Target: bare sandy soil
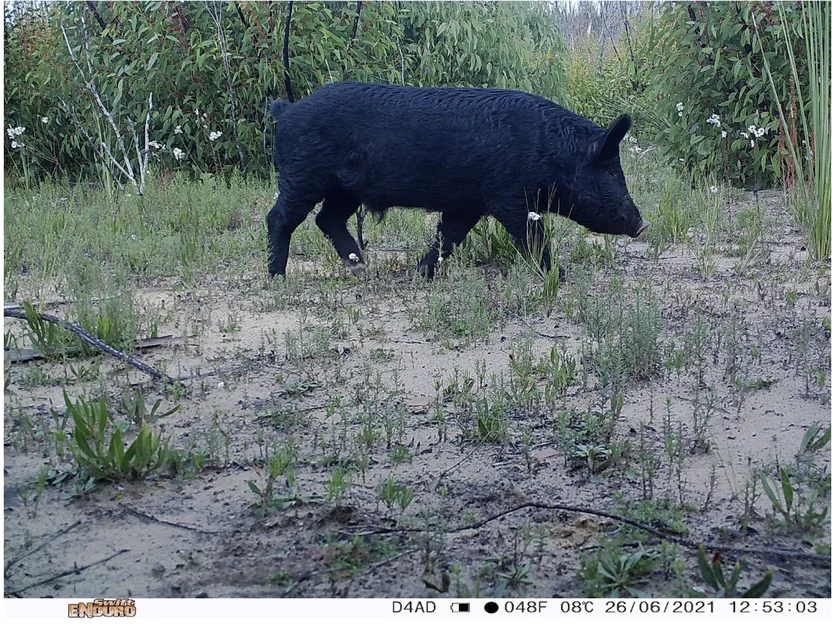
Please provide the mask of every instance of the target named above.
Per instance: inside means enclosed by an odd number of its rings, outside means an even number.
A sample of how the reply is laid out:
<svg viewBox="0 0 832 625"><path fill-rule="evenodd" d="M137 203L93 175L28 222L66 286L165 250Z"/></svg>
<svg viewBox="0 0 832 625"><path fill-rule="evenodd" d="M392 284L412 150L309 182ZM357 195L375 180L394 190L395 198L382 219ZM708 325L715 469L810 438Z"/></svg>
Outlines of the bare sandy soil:
<svg viewBox="0 0 832 625"><path fill-rule="evenodd" d="M791 462L812 422L830 423L829 376L817 378L829 365L829 275L807 267L797 232L786 225L770 234L755 269L739 274L739 257L715 254L713 276L700 277L691 248L674 245L657 260L648 257L646 243L621 241L616 252L617 279L627 287L647 283L659 299L662 346L686 334L700 315L713 330L705 375L711 395L706 448L698 446L693 413L702 409L691 372L660 371L628 385L615 429L617 441L630 441L621 458L599 471L566 460L557 425L558 410L585 410L599 399L597 372L590 371L544 409L512 418L504 442L478 442L445 389L454 377L475 379L473 394L485 395L501 374L508 381L521 344L538 360L557 346L580 361L590 330L569 317L565 306L576 283L566 279L550 316L502 314L483 338L449 341L419 324L419 312L428 307L428 289L399 272L374 275L371 262L368 278L356 282L339 273L332 286L320 290L309 285L332 278L330 268L292 258L293 271L314 276L298 292L278 296L254 267L248 280L208 278L188 290L176 281L146 285L139 294L144 304L160 313L159 334L180 337L176 344L147 351L140 358L173 376L220 371L185 382L178 396L110 359L70 360L72 367L99 366L100 375L81 383L65 364L37 362L8 366L4 408L4 474L5 562L54 537L46 546L14 563L6 572L6 592L26 597L281 597L404 597L474 595L575 596L582 592L581 559L596 554L622 531L617 523L596 515L528 507L460 531L524 503L562 504L632 515L636 501L663 502L684 524L683 534L696 541L762 548L829 552L828 517L820 536L771 530L771 504L758 484L748 505L748 483L760 468L770 473ZM161 410L181 404L179 412L150 424L170 437L171 446L202 455L200 470L173 476L166 471L138 482L100 483L90 495L67 498L68 487L50 486L35 496L39 470L71 468L71 458L56 458L50 408L63 409L62 393L107 396L114 407L130 386L143 388L150 404L161 397ZM758 554L746 556L745 587L773 568L772 596L830 597L829 569L812 562ZM689 588L704 589L693 550L669 546L642 532L624 545L656 548L658 566L635 587L652 596L674 596ZM249 482L265 487L264 457L291 439L297 447L295 492L306 500L260 515ZM741 343L747 389L724 377L727 329L735 313L742 319ZM380 503L380 486L390 476L413 491L413 502L403 511ZM330 494L334 460L351 457L350 484L339 497ZM21 590L58 572L95 562L125 548L130 551L52 583ZM674 471L665 446L675 431L686 449L680 471ZM379 439L359 452L359 434L373 418ZM658 460L649 494L643 482L646 449ZM479 266L485 285L495 284L499 269ZM591 288L609 287L608 270L598 269ZM821 452L819 472L829 473L828 447ZM282 476L274 483L277 494L290 492ZM504 582L526 564L521 583ZM452 294L454 270L440 282ZM5 327L23 335L21 324L7 320ZM654 525L673 536L673 523ZM368 456L363 472L353 461ZM444 432L436 409L447 418Z"/></svg>

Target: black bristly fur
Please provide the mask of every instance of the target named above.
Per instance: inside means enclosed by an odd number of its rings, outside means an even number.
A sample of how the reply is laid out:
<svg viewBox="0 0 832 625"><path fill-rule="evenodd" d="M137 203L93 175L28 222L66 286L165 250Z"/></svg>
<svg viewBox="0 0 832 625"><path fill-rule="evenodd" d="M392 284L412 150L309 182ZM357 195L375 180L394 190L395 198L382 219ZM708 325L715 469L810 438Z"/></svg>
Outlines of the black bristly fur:
<svg viewBox="0 0 832 625"><path fill-rule="evenodd" d="M324 204L315 221L333 243L341 259L356 273L363 269L362 255L345 222L362 204L379 217L391 206L415 207L443 213L435 243L418 265L423 274L432 276L439 256L447 257L483 215L495 216L524 249L529 249L528 234L542 241L542 222L528 220L529 212L555 211L599 233L637 235L646 225L628 193L619 159L619 144L630 127L630 119L624 115L607 130L543 98L519 91L463 88L422 88L343 82L328 85L294 104L278 100L272 104L271 114L276 123L274 162L280 171L278 200L267 217L270 248L269 271L272 276L285 274L290 236L319 202ZM548 251L543 258L544 269L549 269Z"/></svg>

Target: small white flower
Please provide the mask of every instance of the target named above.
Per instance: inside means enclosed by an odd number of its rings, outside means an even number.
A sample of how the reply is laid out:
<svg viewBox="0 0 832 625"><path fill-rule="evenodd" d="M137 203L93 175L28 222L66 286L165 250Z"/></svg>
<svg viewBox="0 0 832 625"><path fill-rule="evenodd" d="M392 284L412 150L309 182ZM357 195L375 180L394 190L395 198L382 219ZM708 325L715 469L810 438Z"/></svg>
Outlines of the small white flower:
<svg viewBox="0 0 832 625"><path fill-rule="evenodd" d="M749 137L748 133L744 132L740 132L740 135L745 138L747 138Z"/></svg>
<svg viewBox="0 0 832 625"><path fill-rule="evenodd" d="M19 145L18 142L14 140L12 140L11 144L11 148L14 149L20 147L20 143Z"/></svg>
<svg viewBox="0 0 832 625"><path fill-rule="evenodd" d="M147 144L152 148L158 150L164 150L165 148L164 144L162 144L156 141L151 141Z"/></svg>
<svg viewBox="0 0 832 625"><path fill-rule="evenodd" d="M352 262L359 262L360 260L357 254L354 253L350 253L348 257Z"/></svg>
<svg viewBox="0 0 832 625"><path fill-rule="evenodd" d="M273 199L276 201L278 199L279 195L279 191L275 193Z"/></svg>
<svg viewBox="0 0 832 625"><path fill-rule="evenodd" d="M680 111L678 114L679 117L682 117L683 115L684 114Z"/></svg>
<svg viewBox="0 0 832 625"><path fill-rule="evenodd" d="M715 194L719 191L718 190L716 186L711 186L710 188L710 192L713 194Z"/></svg>
<svg viewBox="0 0 832 625"><path fill-rule="evenodd" d="M48 124L50 120L48 116L44 116L42 117L41 118L41 122L44 124Z"/></svg>
<svg viewBox="0 0 832 625"><path fill-rule="evenodd" d="M212 131L209 136L210 141L215 141L221 137L223 133L220 131Z"/></svg>
<svg viewBox="0 0 832 625"><path fill-rule="evenodd" d="M676 105L676 109L680 112L684 110L684 107L682 102L678 102Z"/></svg>
<svg viewBox="0 0 832 625"><path fill-rule="evenodd" d="M706 123L711 124L720 129L721 125L721 124L719 115L713 114L706 120Z"/></svg>
<svg viewBox="0 0 832 625"><path fill-rule="evenodd" d="M726 138L727 137L727 133L724 129L721 133L722 138Z"/></svg>
<svg viewBox="0 0 832 625"><path fill-rule="evenodd" d="M182 127L181 125L177 125L174 130L174 133L178 135L183 133Z"/></svg>
<svg viewBox="0 0 832 625"><path fill-rule="evenodd" d="M444 259L441 255L440 255L437 260L439 264L443 264L442 263Z"/></svg>
<svg viewBox="0 0 832 625"><path fill-rule="evenodd" d="M14 127L13 131L16 136L19 136L25 133L26 129L25 127L19 126L15 128Z"/></svg>
<svg viewBox="0 0 832 625"><path fill-rule="evenodd" d="M6 132L9 138L12 139L16 136L13 128L12 127L8 127Z"/></svg>
<svg viewBox="0 0 832 625"><path fill-rule="evenodd" d="M173 149L173 155L176 160L181 160L185 158L185 154L179 147Z"/></svg>
<svg viewBox="0 0 832 625"><path fill-rule="evenodd" d="M207 119L208 118L208 114L207 113L203 113L202 117L203 119Z"/></svg>
<svg viewBox="0 0 832 625"><path fill-rule="evenodd" d="M541 219L541 217L538 213L531 211L528 214L528 221L537 221Z"/></svg>
<svg viewBox="0 0 832 625"><path fill-rule="evenodd" d="M755 136L759 138L765 135L766 133L767 132L765 128L761 127L760 127L754 132Z"/></svg>
<svg viewBox="0 0 832 625"><path fill-rule="evenodd" d="M752 139L750 142L750 147L755 147L755 141Z"/></svg>
<svg viewBox="0 0 832 625"><path fill-rule="evenodd" d="M133 234L131 236L131 240L135 241L138 240L138 239L137 235Z"/></svg>
<svg viewBox="0 0 832 625"><path fill-rule="evenodd" d="M199 108L195 109L195 115L198 116L199 116L199 109L197 109Z"/></svg>

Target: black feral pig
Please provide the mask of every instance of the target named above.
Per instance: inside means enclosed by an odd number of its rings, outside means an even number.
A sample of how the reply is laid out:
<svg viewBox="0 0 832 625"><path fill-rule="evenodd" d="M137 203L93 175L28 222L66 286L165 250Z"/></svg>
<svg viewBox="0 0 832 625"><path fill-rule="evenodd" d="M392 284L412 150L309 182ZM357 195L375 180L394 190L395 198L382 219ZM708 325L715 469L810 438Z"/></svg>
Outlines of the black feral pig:
<svg viewBox="0 0 832 625"><path fill-rule="evenodd" d="M421 273L432 278L438 259L449 256L483 215L496 217L526 252L543 241L543 228L536 212L551 209L598 233L638 235L647 227L627 190L619 159L619 144L630 127L630 118L624 115L607 130L541 97L518 91L468 88L422 88L345 82L327 85L297 102L274 101L270 110L276 125L274 161L279 170L279 195L267 218L270 249L269 275L285 275L291 235L318 203L324 200L316 221L348 268L357 274L365 269L360 249L345 224L362 203L379 218L391 206L422 208L442 213L435 243L419 263ZM550 261L547 249L541 258L544 269L549 270Z"/></svg>

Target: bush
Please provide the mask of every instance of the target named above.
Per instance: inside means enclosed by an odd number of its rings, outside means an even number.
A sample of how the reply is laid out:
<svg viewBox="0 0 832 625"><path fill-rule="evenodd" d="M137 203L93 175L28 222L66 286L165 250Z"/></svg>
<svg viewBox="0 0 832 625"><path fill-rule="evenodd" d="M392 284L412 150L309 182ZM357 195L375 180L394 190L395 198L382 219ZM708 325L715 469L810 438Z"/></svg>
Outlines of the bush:
<svg viewBox="0 0 832 625"><path fill-rule="evenodd" d="M268 105L273 97L287 97L282 53L288 2L177 3L144 2L16 3L5 11L5 53L6 167L15 179L27 182L44 175L110 179L100 145L103 141L118 158L123 155L113 127L87 89L78 67L92 78L124 139L124 152L135 159L137 150L144 150L149 96L153 93L153 110L149 125L150 168L190 171L196 179L205 172L228 174L235 170L267 177L271 168ZM359 16L355 2L294 2L289 31L289 61L294 97L298 99L326 83L344 80L421 85L465 85L519 88L556 98L562 86L561 44L552 13L543 6L478 1L469 3L426 3L382 2L363 3ZM79 65L68 53L68 41Z"/></svg>
<svg viewBox="0 0 832 625"><path fill-rule="evenodd" d="M784 34L803 15L797 3L781 2L783 22L772 1L756 2L722 2L666 3L652 26L655 41L650 58L652 81L648 89L663 123L656 139L665 157L697 175L712 176L743 186L769 187L777 184L788 166L785 133L795 133L798 113L796 90L806 91L807 68L804 60L794 76L790 65ZM777 106L764 67L769 64L780 101L791 111L787 128L782 128L777 112ZM803 50L794 51L798 59L805 59Z"/></svg>

